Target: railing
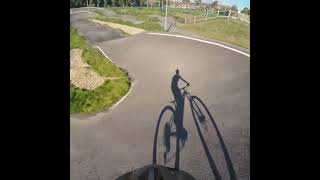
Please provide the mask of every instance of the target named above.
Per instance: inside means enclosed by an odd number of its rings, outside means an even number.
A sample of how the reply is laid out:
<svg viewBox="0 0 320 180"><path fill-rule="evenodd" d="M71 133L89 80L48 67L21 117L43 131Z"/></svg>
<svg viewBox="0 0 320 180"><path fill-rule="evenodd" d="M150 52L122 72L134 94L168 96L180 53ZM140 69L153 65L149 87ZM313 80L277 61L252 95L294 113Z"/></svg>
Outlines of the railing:
<svg viewBox="0 0 320 180"><path fill-rule="evenodd" d="M205 21L218 18L236 19L250 24L250 16L245 14L229 10L225 11L216 11L210 10L212 11L204 12L202 15L186 16L183 18L185 19L184 24L194 24L196 23Z"/></svg>

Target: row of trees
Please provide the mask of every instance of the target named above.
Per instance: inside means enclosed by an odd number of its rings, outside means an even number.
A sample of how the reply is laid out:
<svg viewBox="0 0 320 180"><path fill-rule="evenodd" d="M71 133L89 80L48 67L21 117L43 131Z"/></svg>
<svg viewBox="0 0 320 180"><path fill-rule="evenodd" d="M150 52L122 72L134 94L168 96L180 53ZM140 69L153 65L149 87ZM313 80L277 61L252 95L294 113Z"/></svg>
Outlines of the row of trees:
<svg viewBox="0 0 320 180"><path fill-rule="evenodd" d="M250 9L247 7L246 7L240 12L248 15L250 15Z"/></svg>

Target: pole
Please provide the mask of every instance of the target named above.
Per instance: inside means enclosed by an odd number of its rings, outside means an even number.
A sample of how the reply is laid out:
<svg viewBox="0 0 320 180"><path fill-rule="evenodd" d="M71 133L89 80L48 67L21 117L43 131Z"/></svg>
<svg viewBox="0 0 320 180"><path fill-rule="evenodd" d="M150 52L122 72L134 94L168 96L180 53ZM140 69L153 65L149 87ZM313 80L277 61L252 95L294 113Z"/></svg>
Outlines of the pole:
<svg viewBox="0 0 320 180"><path fill-rule="evenodd" d="M89 5L88 0L87 1L88 13L89 16Z"/></svg>
<svg viewBox="0 0 320 180"><path fill-rule="evenodd" d="M206 22L208 18L208 8L206 11Z"/></svg>
<svg viewBox="0 0 320 180"><path fill-rule="evenodd" d="M165 22L165 31L167 28L166 29L167 22L167 1L169 0L166 0L166 9Z"/></svg>
<svg viewBox="0 0 320 180"><path fill-rule="evenodd" d="M161 11L163 11L163 0L161 0Z"/></svg>
<svg viewBox="0 0 320 180"><path fill-rule="evenodd" d="M89 3L89 0L87 0L88 12L89 17L90 15L90 8L92 1L92 0L90 1L90 5Z"/></svg>

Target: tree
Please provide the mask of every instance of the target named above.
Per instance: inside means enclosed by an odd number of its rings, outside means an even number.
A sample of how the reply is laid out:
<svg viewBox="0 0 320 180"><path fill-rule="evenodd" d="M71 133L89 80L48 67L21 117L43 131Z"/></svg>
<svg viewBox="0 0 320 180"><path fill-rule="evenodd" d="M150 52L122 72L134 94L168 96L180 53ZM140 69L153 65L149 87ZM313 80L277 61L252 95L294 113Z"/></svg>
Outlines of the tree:
<svg viewBox="0 0 320 180"><path fill-rule="evenodd" d="M117 7L121 6L122 2L121 4L121 0L113 0L113 6L117 6Z"/></svg>
<svg viewBox="0 0 320 180"><path fill-rule="evenodd" d="M191 1L189 0L182 0L182 2L189 3Z"/></svg>
<svg viewBox="0 0 320 180"><path fill-rule="evenodd" d="M197 4L197 5L201 3L201 0L194 0L195 4Z"/></svg>
<svg viewBox="0 0 320 180"><path fill-rule="evenodd" d="M112 0L105 0L107 1L107 5L112 6L113 4Z"/></svg>
<svg viewBox="0 0 320 180"><path fill-rule="evenodd" d="M238 12L238 9L236 5L233 5L231 8L232 11Z"/></svg>
<svg viewBox="0 0 320 180"><path fill-rule="evenodd" d="M98 6L101 7L105 7L106 0L98 0Z"/></svg>
<svg viewBox="0 0 320 180"><path fill-rule="evenodd" d="M246 7L240 12L248 15L250 15L250 9Z"/></svg>
<svg viewBox="0 0 320 180"><path fill-rule="evenodd" d="M123 0L124 2L124 6L128 6L128 0Z"/></svg>
<svg viewBox="0 0 320 180"><path fill-rule="evenodd" d="M85 4L87 4L86 0L70 0L70 8L71 8L86 7L87 5Z"/></svg>
<svg viewBox="0 0 320 180"><path fill-rule="evenodd" d="M213 7L217 7L218 5L218 1L217 0L215 1L210 5Z"/></svg>

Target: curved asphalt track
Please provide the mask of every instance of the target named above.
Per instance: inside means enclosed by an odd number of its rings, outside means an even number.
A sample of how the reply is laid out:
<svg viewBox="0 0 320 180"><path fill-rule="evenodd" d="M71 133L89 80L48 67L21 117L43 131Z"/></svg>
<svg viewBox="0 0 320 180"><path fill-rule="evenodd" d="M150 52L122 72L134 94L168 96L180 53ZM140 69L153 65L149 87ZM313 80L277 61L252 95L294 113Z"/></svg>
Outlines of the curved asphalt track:
<svg viewBox="0 0 320 180"><path fill-rule="evenodd" d="M129 71L130 75L134 78L133 87L127 98L114 108L100 113L89 115L70 115L70 178L75 180L88 179L102 179L111 180L128 171L152 163L154 135L161 110L174 99L170 89L172 77L176 68L180 69L181 76L190 83L189 92L202 100L214 120L214 127L209 117L207 123L208 131L194 121L189 101L185 100L184 117L184 126L188 132L188 138L180 153L180 169L188 172L198 179L218 179L213 173L218 172L222 179L231 179L229 174L235 175L236 179L249 179L249 157L250 151L249 147L250 127L250 78L249 57L221 47L187 39L154 35L145 33L135 36L105 41L97 44L115 63ZM160 122L157 155L157 163L163 164L162 132L164 123ZM174 158L166 165L174 166ZM230 166L235 172L230 173ZM69 16L76 16L82 13ZM201 131L200 136L197 130Z"/></svg>

